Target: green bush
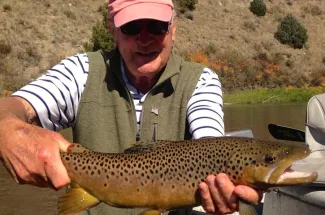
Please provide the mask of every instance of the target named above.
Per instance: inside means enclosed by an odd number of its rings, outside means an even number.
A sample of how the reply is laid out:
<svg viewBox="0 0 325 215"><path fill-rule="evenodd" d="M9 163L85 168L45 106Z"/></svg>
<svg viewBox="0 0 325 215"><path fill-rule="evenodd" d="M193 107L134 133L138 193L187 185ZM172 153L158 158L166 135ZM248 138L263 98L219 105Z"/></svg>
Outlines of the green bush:
<svg viewBox="0 0 325 215"><path fill-rule="evenodd" d="M266 12L266 6L263 0L253 0L250 4L250 8L249 8L251 12L257 16L265 16Z"/></svg>
<svg viewBox="0 0 325 215"><path fill-rule="evenodd" d="M303 47L307 41L308 38L307 31L303 25L297 21L297 19L292 15L288 15L281 21L278 27L278 29L274 36L279 41L283 44L287 44L295 48L303 48Z"/></svg>
<svg viewBox="0 0 325 215"><path fill-rule="evenodd" d="M92 31L92 35L90 41L90 43L85 43L83 48L87 51L96 51L102 49L108 51L115 47L115 43L112 34L108 31L107 26L107 8L105 3L105 6L103 6L99 7L98 12L102 13L103 18L101 22L97 22L95 26L93 26Z"/></svg>
<svg viewBox="0 0 325 215"><path fill-rule="evenodd" d="M92 35L91 39L92 45L92 51L96 51L100 49L106 50L108 51L115 47L113 37L109 31L107 29L106 25L100 22L98 22L92 29Z"/></svg>
<svg viewBox="0 0 325 215"><path fill-rule="evenodd" d="M184 13L188 11L192 11L195 10L196 6L196 5L198 2L198 0L177 0L176 3L177 6L179 11L182 13Z"/></svg>

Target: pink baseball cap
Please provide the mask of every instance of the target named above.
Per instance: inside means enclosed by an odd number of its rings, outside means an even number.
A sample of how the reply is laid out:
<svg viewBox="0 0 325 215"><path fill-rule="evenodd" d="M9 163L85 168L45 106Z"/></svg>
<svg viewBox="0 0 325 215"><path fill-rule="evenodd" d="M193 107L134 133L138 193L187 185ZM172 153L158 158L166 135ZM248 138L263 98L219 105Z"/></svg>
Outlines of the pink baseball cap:
<svg viewBox="0 0 325 215"><path fill-rule="evenodd" d="M108 15L109 19L114 18L114 23L115 27L119 27L131 21L139 19L153 19L168 22L170 21L172 15L172 11L174 7L172 1L173 0L109 0L108 9Z"/></svg>

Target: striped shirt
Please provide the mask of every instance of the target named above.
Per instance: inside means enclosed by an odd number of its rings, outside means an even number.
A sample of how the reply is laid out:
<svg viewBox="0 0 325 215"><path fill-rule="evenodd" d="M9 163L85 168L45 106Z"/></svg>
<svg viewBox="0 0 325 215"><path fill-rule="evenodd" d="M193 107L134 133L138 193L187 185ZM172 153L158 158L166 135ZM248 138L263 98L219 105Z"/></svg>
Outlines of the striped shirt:
<svg viewBox="0 0 325 215"><path fill-rule="evenodd" d="M89 63L87 54L77 54L66 59L47 71L44 75L17 91L12 95L26 99L33 107L36 112L43 127L54 131L58 131L72 126L75 122L80 99L84 90L88 75L89 69ZM187 116L190 132L194 139L205 137L224 136L224 127L222 107L223 103L221 85L217 75L208 68L204 68L194 91L187 105ZM121 64L123 78L129 90L134 102L136 114L137 124L140 125L141 121L142 106L147 94L143 94L129 82L123 68L123 64Z"/></svg>

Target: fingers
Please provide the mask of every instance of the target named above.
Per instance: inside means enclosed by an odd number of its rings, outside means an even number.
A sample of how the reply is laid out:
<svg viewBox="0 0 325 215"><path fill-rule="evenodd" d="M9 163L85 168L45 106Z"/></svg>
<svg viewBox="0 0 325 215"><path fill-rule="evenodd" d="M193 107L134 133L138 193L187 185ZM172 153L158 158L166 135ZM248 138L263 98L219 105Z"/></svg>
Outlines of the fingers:
<svg viewBox="0 0 325 215"><path fill-rule="evenodd" d="M46 150L41 150L39 154L40 160L45 163L44 164L44 168L45 174L48 180L47 183L49 186L55 189L59 189L65 186L70 183L70 179L69 178L66 170L61 160L60 154L59 150L50 151ZM64 144L67 145L69 144Z"/></svg>
<svg viewBox="0 0 325 215"><path fill-rule="evenodd" d="M233 192L235 188L233 184L225 174L220 174L216 176L208 176L206 182L199 185L199 190L201 195L202 205L205 210L209 213L223 214L227 213L231 213L237 209L238 203L237 197L235 196Z"/></svg>
<svg viewBox="0 0 325 215"><path fill-rule="evenodd" d="M69 146L70 148L73 144L69 142L62 137L58 139L58 142L60 151L64 152L68 152Z"/></svg>
<svg viewBox="0 0 325 215"><path fill-rule="evenodd" d="M260 202L263 196L263 192L259 190L256 190L250 187L241 185L239 185L235 188L234 192L239 198L244 200L250 203L257 204Z"/></svg>
<svg viewBox="0 0 325 215"><path fill-rule="evenodd" d="M3 163L5 167L10 174L16 182L17 183L19 184L20 182L18 177L10 161L6 158L1 158L1 160Z"/></svg>
<svg viewBox="0 0 325 215"><path fill-rule="evenodd" d="M41 187L51 187L57 190L70 182L67 172L61 160L60 154L60 150L66 151L70 144L59 134L55 132L49 131L39 127L25 123L17 118L14 117L10 118L0 121L0 158L9 172L18 184L29 184ZM9 123L5 120L9 120Z"/></svg>
<svg viewBox="0 0 325 215"><path fill-rule="evenodd" d="M216 180L217 188L219 191L223 199L224 199L225 205L227 205L229 210L232 211L235 209L237 209L238 203L238 199L234 192L235 187L233 183L232 183L227 175L223 173L221 173L216 176Z"/></svg>
<svg viewBox="0 0 325 215"><path fill-rule="evenodd" d="M216 211L214 204L214 203L210 194L210 192L207 184L203 182L199 184L199 190L201 197L201 203L206 212L213 213Z"/></svg>

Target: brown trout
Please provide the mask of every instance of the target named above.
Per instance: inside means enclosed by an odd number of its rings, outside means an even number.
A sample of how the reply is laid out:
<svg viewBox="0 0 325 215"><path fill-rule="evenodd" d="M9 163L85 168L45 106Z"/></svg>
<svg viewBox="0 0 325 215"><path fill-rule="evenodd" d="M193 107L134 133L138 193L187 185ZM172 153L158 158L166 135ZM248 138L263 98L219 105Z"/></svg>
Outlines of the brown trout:
<svg viewBox="0 0 325 215"><path fill-rule="evenodd" d="M61 157L70 178L74 185L59 199L59 214L73 214L92 207L102 202L115 207L128 208L149 208L150 214L155 214L174 209L200 205L200 199L197 194L197 188L199 183L205 180L208 175L221 173L226 173L235 185L246 185L254 188L263 189L278 186L285 186L306 184L315 181L318 173L309 173L297 172L289 169L293 162L307 157L310 153L309 148L289 145L281 143L238 137L219 137L217 138L181 141L162 141L150 142L145 145L138 144L122 153L104 153L92 151L78 144L74 144L67 152L62 152Z"/></svg>

